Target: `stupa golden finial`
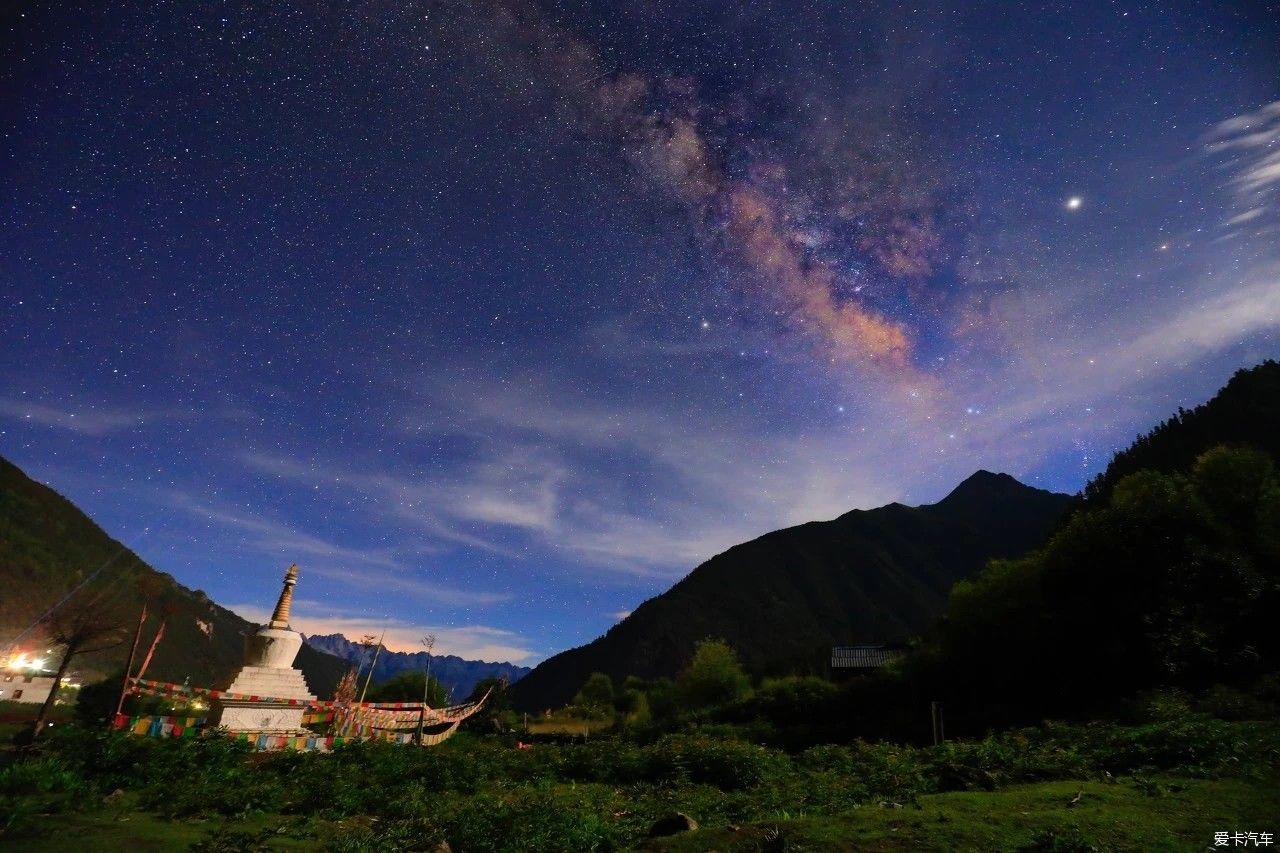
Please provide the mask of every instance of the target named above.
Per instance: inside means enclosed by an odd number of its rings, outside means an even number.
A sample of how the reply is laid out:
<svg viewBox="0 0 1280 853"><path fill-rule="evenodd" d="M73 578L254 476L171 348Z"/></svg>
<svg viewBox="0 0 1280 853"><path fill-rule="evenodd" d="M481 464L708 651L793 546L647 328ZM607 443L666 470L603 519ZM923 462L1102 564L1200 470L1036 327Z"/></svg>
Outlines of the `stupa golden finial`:
<svg viewBox="0 0 1280 853"><path fill-rule="evenodd" d="M291 564L287 571L283 583L283 588L269 624L270 629L288 629L288 625L294 586L297 582L298 569L296 564Z"/></svg>

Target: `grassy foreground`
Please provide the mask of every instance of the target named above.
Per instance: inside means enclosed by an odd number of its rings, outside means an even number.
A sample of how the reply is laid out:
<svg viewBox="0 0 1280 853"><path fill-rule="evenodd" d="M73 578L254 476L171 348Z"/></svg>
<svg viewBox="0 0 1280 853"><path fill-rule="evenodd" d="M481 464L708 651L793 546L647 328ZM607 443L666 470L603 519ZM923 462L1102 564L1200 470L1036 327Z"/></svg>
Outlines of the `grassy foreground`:
<svg viewBox="0 0 1280 853"><path fill-rule="evenodd" d="M1195 717L1142 725L1047 726L931 748L855 742L788 753L739 740L731 730L689 732L637 743L618 736L581 744L541 744L521 751L499 738L461 736L429 751L370 744L341 749L334 754L255 754L225 739L160 741L66 728L28 757L6 756L0 771L0 848L8 850L431 850L445 840L454 851L703 850L1205 850L1216 831L1280 831L1280 724L1238 723ZM698 820L700 830L656 841L646 838L653 821L678 810Z"/></svg>
<svg viewBox="0 0 1280 853"><path fill-rule="evenodd" d="M1211 845L1214 832L1229 828L1274 826L1280 791L1276 780L1260 783L1237 780L1192 780L1176 777L1154 777L1137 786L1130 780L1109 784L1072 780L1013 786L993 792L957 792L923 796L916 807L897 809L878 806L854 807L840 814L808 817L780 812L777 819L730 827L713 828L660 840L637 842L650 849L674 851L893 850L1198 850ZM114 850L261 850L376 849L376 819L308 820L280 814L259 814L239 819L170 820L140 809L131 796L94 811L75 814L60 822L55 834L8 839L5 849L53 851ZM1068 805L1082 790L1084 794L1075 806ZM513 845L512 849L539 849Z"/></svg>

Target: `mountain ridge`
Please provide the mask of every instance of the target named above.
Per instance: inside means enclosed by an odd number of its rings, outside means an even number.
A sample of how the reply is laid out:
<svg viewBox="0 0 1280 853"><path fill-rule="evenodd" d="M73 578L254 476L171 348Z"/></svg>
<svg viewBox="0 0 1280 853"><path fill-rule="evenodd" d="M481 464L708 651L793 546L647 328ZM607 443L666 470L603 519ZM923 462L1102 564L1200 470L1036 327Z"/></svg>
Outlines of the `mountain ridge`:
<svg viewBox="0 0 1280 853"><path fill-rule="evenodd" d="M1086 501L1094 504L1103 502L1119 479L1140 470L1187 471L1196 457L1215 445L1250 446L1264 451L1280 463L1280 398L1280 361L1267 359L1252 367L1240 369L1208 400L1190 410L1179 408L1177 412L1114 454L1106 469L1088 482L1083 491Z"/></svg>
<svg viewBox="0 0 1280 853"><path fill-rule="evenodd" d="M452 692L453 699L458 700L467 698L481 680L488 678L504 678L510 683L514 683L532 670L507 662L492 662L465 659L455 655L432 654L430 658L431 675ZM378 656L374 669L373 683L379 683L407 671L426 671L427 652L393 652L384 647ZM369 656L363 646L339 633L323 635L304 635L305 645L335 656L356 665L367 664Z"/></svg>
<svg viewBox="0 0 1280 853"><path fill-rule="evenodd" d="M148 678L213 686L226 681L244 661L244 636L258 627L210 599L203 591L190 589L168 574L155 569L104 530L65 496L27 476L18 466L0 456L0 576L6 592L0 601L0 634L7 642L95 569L112 560L110 570L98 583L110 583L117 587L128 626L135 625L143 598L139 585L145 583L158 591L144 635L146 643L155 632L163 611L167 613L165 635L146 674ZM296 661L316 695L330 696L349 665L334 656L304 645ZM128 651L126 644L104 652L75 658L72 668L100 677L123 670Z"/></svg>
<svg viewBox="0 0 1280 853"><path fill-rule="evenodd" d="M590 672L602 671L619 681L628 674L648 678L672 676L690 656L694 643L706 636L721 636L735 646L747 669L759 673L822 669L830 644L898 640L920 631L941 612L952 583L975 573L992 557L1015 556L1039 545L1077 499L1029 487L1008 475L979 470L937 503L914 507L896 503L868 510L852 510L828 521L813 521L771 532L732 547L701 564L664 593L646 601L595 641L545 660L512 689L515 702L533 710L567 703Z"/></svg>

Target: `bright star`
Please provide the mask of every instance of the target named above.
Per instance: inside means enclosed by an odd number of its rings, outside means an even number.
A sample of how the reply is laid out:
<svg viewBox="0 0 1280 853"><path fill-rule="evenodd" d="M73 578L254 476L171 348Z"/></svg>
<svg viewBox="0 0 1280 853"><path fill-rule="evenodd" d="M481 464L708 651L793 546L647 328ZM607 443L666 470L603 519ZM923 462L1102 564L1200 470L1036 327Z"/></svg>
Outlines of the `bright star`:
<svg viewBox="0 0 1280 853"><path fill-rule="evenodd" d="M1072 196L1067 200L1065 205L1068 210L1077 210L1083 205L1083 199L1079 196Z"/></svg>

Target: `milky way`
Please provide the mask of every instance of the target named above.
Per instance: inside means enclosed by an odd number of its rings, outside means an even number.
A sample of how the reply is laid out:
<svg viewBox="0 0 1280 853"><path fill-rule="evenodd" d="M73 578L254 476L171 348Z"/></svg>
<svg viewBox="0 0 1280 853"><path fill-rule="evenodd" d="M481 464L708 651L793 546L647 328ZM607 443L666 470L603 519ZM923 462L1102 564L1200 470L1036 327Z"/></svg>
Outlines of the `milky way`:
<svg viewBox="0 0 1280 853"><path fill-rule="evenodd" d="M1141 429L1208 396L1236 369L1280 352L1280 23L1248 5L1124 7L1109 3L940 5L456 0L437 3L62 4L4 10L0 271L6 310L0 376L0 453L72 499L154 564L251 617L269 604L284 565L299 562L298 625L357 636L387 624L394 644L434 631L444 652L528 662L592 637L718 550L777 527L884 503L933 501L978 467L1007 471L1035 485L1074 492Z"/></svg>

